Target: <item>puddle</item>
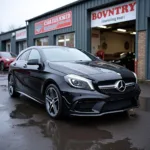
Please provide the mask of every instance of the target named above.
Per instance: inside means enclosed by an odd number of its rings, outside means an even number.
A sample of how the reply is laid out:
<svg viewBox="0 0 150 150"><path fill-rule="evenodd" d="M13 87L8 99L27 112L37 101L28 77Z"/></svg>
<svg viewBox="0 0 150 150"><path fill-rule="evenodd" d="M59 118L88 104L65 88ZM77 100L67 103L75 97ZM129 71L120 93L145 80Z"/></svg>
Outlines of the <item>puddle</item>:
<svg viewBox="0 0 150 150"><path fill-rule="evenodd" d="M9 86L5 85L0 85L1 88L7 88Z"/></svg>
<svg viewBox="0 0 150 150"><path fill-rule="evenodd" d="M7 80L8 79L8 75L4 73L5 74L0 73L0 81Z"/></svg>
<svg viewBox="0 0 150 150"><path fill-rule="evenodd" d="M44 137L48 138L52 141L53 147L58 150L143 150L133 147L133 146L131 142L128 138L114 142L110 142L111 140L113 141L113 135L109 132L105 130L101 130L96 127L94 122L93 126L92 124L87 124L86 126L81 124L79 125L73 123L69 121L64 121L48 120L44 120L40 122L37 122L33 120L29 120L27 123L18 125L16 126L23 127L38 127L41 129L41 133L45 136ZM105 142L108 140L109 142ZM80 123L80 119L79 122L77 123Z"/></svg>
<svg viewBox="0 0 150 150"><path fill-rule="evenodd" d="M0 88L3 89L1 90L5 92L8 91L8 86L6 85L0 85Z"/></svg>
<svg viewBox="0 0 150 150"><path fill-rule="evenodd" d="M4 107L4 105L0 104L0 108Z"/></svg>
<svg viewBox="0 0 150 150"><path fill-rule="evenodd" d="M40 122L37 122L33 120L29 120L27 123L18 125L16 126L23 127L38 127L41 129L41 133L42 133L44 137L49 138L51 139L54 147L59 150L65 150L63 149L70 150L74 150L71 148L75 147L72 145L74 145L78 146L78 150L81 147L82 143L85 147L92 146L94 141L98 142L99 141L107 139L112 139L113 137L111 133L105 130L101 130L96 127L95 125L91 126L87 125L88 126L81 126L83 125L77 126L79 125L72 125L74 124L67 122L69 121L64 122L60 121L48 120L44 120ZM68 146L70 146L71 145L70 149ZM83 150L85 149L83 149L81 148Z"/></svg>
<svg viewBox="0 0 150 150"><path fill-rule="evenodd" d="M8 71L0 71L0 76L3 75L7 75L8 73Z"/></svg>
<svg viewBox="0 0 150 150"><path fill-rule="evenodd" d="M140 99L140 109L143 111L150 112L150 98L148 98L140 97L139 101Z"/></svg>
<svg viewBox="0 0 150 150"><path fill-rule="evenodd" d="M34 114L38 114L38 110L31 106L27 104L18 104L14 107L16 107L16 109L10 113L10 117L14 119L27 119L32 118Z"/></svg>
<svg viewBox="0 0 150 150"><path fill-rule="evenodd" d="M127 137L126 139L120 140L113 143L101 144L99 145L99 149L104 150L145 150L143 149L134 148L131 143L129 139Z"/></svg>

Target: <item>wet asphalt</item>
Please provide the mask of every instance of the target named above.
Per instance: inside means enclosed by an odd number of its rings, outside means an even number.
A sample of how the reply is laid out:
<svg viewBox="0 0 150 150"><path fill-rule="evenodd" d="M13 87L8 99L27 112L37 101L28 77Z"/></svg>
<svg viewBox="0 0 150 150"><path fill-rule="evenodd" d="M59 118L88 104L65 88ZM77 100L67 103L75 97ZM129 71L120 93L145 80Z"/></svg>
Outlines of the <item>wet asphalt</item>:
<svg viewBox="0 0 150 150"><path fill-rule="evenodd" d="M0 75L0 150L150 150L150 85L146 84L141 84L142 92L140 98L141 107L131 112L129 116L122 114L109 115L100 117L92 118L78 118L80 117L65 118L62 120L52 120L48 115L45 110L44 106L41 105L23 96L16 99L10 98L7 87L7 72L1 72Z"/></svg>

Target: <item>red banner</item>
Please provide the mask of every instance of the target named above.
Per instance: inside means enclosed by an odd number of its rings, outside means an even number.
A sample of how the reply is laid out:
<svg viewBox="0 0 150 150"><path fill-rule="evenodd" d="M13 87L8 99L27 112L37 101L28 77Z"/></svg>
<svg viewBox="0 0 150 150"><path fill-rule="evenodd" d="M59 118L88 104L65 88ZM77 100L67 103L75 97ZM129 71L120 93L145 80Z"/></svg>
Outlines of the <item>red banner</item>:
<svg viewBox="0 0 150 150"><path fill-rule="evenodd" d="M72 11L68 11L70 12L67 12L63 14L58 15L48 19L40 21L40 22L35 23L35 35L51 31L64 28L72 26Z"/></svg>

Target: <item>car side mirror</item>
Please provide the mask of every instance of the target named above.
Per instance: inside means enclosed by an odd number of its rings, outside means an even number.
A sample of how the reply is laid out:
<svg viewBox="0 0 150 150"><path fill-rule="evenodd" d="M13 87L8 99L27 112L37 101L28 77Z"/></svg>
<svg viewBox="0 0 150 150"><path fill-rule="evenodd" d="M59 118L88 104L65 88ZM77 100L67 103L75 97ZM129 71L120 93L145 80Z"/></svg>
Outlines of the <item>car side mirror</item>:
<svg viewBox="0 0 150 150"><path fill-rule="evenodd" d="M39 65L37 66L42 67L42 64L40 60L38 59L30 59L32 60L28 60L27 65Z"/></svg>

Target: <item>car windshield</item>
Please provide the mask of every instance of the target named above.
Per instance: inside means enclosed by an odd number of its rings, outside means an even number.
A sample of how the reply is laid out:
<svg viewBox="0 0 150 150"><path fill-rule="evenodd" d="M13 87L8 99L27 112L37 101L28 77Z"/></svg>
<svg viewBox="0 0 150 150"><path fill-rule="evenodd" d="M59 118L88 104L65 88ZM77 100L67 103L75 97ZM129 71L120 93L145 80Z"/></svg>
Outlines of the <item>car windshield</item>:
<svg viewBox="0 0 150 150"><path fill-rule="evenodd" d="M60 61L58 62L62 61L64 62L75 61L94 61L99 60L96 57L87 52L79 50L75 48L61 47L53 47L49 48L43 48L43 52L45 55L47 60L55 62L58 61L56 62Z"/></svg>
<svg viewBox="0 0 150 150"><path fill-rule="evenodd" d="M12 58L14 56L10 55L12 54L7 52L3 52L1 53L0 54L1 56L5 58Z"/></svg>

